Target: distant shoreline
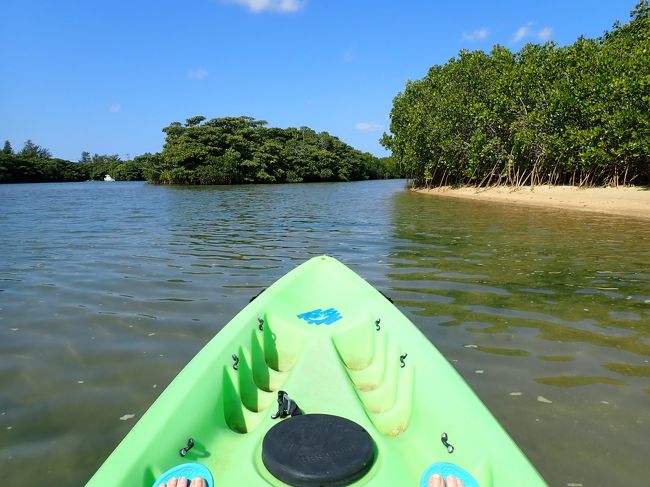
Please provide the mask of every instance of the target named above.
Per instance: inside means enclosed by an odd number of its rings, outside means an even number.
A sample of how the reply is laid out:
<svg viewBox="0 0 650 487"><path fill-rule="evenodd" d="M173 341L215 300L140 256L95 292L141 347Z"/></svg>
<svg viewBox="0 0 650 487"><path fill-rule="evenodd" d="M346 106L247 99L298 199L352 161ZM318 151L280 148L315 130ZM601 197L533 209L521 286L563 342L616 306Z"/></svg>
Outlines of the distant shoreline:
<svg viewBox="0 0 650 487"><path fill-rule="evenodd" d="M572 186L553 186L544 185L535 187L527 186L516 188L505 186L484 188L468 187L462 187L414 188L415 192L438 196L507 203L540 207L555 208L650 219L650 187L644 186L632 187L580 188Z"/></svg>

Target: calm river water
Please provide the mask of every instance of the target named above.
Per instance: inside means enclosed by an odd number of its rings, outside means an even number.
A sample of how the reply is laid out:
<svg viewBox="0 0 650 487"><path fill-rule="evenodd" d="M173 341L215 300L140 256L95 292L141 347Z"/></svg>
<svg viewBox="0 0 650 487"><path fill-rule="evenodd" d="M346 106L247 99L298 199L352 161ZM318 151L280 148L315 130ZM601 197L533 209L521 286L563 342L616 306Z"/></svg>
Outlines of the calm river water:
<svg viewBox="0 0 650 487"><path fill-rule="evenodd" d="M321 254L334 255L391 297L462 374L552 486L639 485L650 479L650 224L632 219L439 198L405 191L403 180L354 183L218 187L163 187L137 183L0 185L0 473L6 485L82 485L176 374L211 337L255 294L307 258Z"/></svg>

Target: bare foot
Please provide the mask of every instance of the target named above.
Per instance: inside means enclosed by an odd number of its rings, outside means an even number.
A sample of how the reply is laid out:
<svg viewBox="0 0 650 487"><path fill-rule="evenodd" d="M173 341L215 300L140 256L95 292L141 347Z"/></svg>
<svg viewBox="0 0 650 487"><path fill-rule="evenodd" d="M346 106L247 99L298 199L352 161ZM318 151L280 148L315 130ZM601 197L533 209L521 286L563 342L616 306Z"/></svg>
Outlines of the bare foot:
<svg viewBox="0 0 650 487"><path fill-rule="evenodd" d="M448 476L444 482L442 478L439 474L433 474L429 479L428 483L428 487L465 487L463 482L459 479L453 476Z"/></svg>
<svg viewBox="0 0 650 487"><path fill-rule="evenodd" d="M179 479L171 478L167 483L159 484L159 487L188 487L187 480L185 477L180 477ZM189 487L207 487L206 481L203 478L197 477L190 482Z"/></svg>

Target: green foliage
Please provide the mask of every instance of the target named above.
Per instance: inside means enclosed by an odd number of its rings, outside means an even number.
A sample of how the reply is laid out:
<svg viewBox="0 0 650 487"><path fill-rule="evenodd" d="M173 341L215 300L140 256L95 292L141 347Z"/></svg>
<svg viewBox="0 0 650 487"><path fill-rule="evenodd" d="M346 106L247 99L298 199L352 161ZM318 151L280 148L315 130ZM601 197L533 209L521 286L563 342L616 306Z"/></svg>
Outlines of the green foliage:
<svg viewBox="0 0 650 487"><path fill-rule="evenodd" d="M100 155L96 154L91 158L87 152L82 153L81 161L77 163L60 159L50 158L48 149L43 149L28 141L27 148L17 154L0 152L0 183L64 182L95 180L103 180L105 175L109 174L116 180L121 181L142 180L144 162L149 155L141 156L133 161L121 161L116 155ZM24 155L23 151L29 155Z"/></svg>
<svg viewBox="0 0 650 487"><path fill-rule="evenodd" d="M383 161L371 155L354 149L326 132L318 133L307 127L282 129L266 127L268 122L245 116L217 118L206 121L205 117L197 116L186 120L185 125L175 122L164 128L166 139L162 153L148 163L143 172L149 182L169 184L232 184L361 180L380 177L394 177L398 175L397 166L392 162Z"/></svg>
<svg viewBox="0 0 650 487"><path fill-rule="evenodd" d="M133 181L142 180L143 178L141 167L136 162L132 161L125 161L115 165L109 174L117 181Z"/></svg>
<svg viewBox="0 0 650 487"><path fill-rule="evenodd" d="M0 155L0 183L31 182L51 182L82 181L88 179L88 172L85 168L69 161L53 158L49 150L34 143L30 140L26 141L20 152L15 154L10 143L7 139Z"/></svg>
<svg viewBox="0 0 650 487"><path fill-rule="evenodd" d="M117 181L131 181L144 179L142 163L137 158L133 161L122 161L118 155L101 155L96 153L92 156L87 152L83 151L79 164L85 167L89 176L88 179L102 181L107 174Z"/></svg>
<svg viewBox="0 0 650 487"><path fill-rule="evenodd" d="M3 152L0 155L0 183L54 182L77 181L83 181L88 179L88 172L84 166L68 161L52 158L42 158L25 156L21 154L7 154Z"/></svg>
<svg viewBox="0 0 650 487"><path fill-rule="evenodd" d="M42 147L35 144L30 140L27 140L19 154L22 156L29 158L41 158L46 159L51 158L51 154L48 149Z"/></svg>
<svg viewBox="0 0 650 487"><path fill-rule="evenodd" d="M164 164L161 154L157 153L156 154L146 153L145 154L135 157L133 163L141 169L142 177L148 181L155 183L161 183L160 179L162 174L167 168Z"/></svg>
<svg viewBox="0 0 650 487"><path fill-rule="evenodd" d="M559 48L553 42L542 45L527 44L518 54L496 45L490 53L462 51L444 65L432 67L422 80L407 82L405 90L395 98L391 114L391 134L384 134L380 142L391 151L406 175L420 185L445 184L487 185L505 183L516 185L549 183L594 184L614 184L650 181L650 8L647 0L641 0L631 14L632 20L626 25L618 24L600 39L578 39L573 45Z"/></svg>
<svg viewBox="0 0 650 487"><path fill-rule="evenodd" d="M48 150L28 141L20 154L13 154L9 140L5 144L5 149L0 155L0 183L103 180L106 174L118 181L146 180L158 184L235 184L357 180L401 177L400 168L392 158L379 159L369 154L358 151L325 132L318 133L306 127L282 129L267 127L265 121L244 116L207 119L201 115L186 119L185 125L175 122L164 128L166 139L162 153L147 153L136 157L131 161L122 161L118 155L104 155L82 152L78 163L52 158Z"/></svg>

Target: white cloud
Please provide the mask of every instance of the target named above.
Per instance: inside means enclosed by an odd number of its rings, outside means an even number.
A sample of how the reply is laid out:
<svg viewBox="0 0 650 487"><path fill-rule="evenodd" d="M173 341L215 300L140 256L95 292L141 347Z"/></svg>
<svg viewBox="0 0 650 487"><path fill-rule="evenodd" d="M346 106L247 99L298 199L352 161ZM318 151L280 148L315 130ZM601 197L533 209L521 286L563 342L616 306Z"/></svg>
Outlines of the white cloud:
<svg viewBox="0 0 650 487"><path fill-rule="evenodd" d="M546 26L536 32L532 27L536 23L532 22L528 22L526 25L522 26L518 29L513 37L512 42L516 43L526 38L534 37L541 41L545 41L549 39L553 34L553 28Z"/></svg>
<svg viewBox="0 0 650 487"><path fill-rule="evenodd" d="M372 122L360 122L356 123L354 128L359 131L364 132L378 132L383 130L383 126L379 124Z"/></svg>
<svg viewBox="0 0 650 487"><path fill-rule="evenodd" d="M530 22L528 24L519 28L515 34L512 41L513 43L517 43L523 39L532 35L531 27L534 23Z"/></svg>
<svg viewBox="0 0 650 487"><path fill-rule="evenodd" d="M275 12L288 13L296 12L304 8L305 0L225 0L226 2L243 6L254 13L259 13L267 11Z"/></svg>
<svg viewBox="0 0 650 487"><path fill-rule="evenodd" d="M191 80L203 80L208 77L208 71L204 69L200 68L198 69L192 70L187 73L187 78Z"/></svg>
<svg viewBox="0 0 650 487"><path fill-rule="evenodd" d="M117 113L121 111L121 105L118 103L114 103L110 105L108 109L110 113Z"/></svg>
<svg viewBox="0 0 650 487"><path fill-rule="evenodd" d="M465 40L474 41L478 41L486 39L490 33L487 28L482 28L473 31L469 33L465 32L462 33L462 38Z"/></svg>
<svg viewBox="0 0 650 487"><path fill-rule="evenodd" d="M549 39L553 34L553 29L550 27L546 26L539 31L537 35L538 39L545 41Z"/></svg>

